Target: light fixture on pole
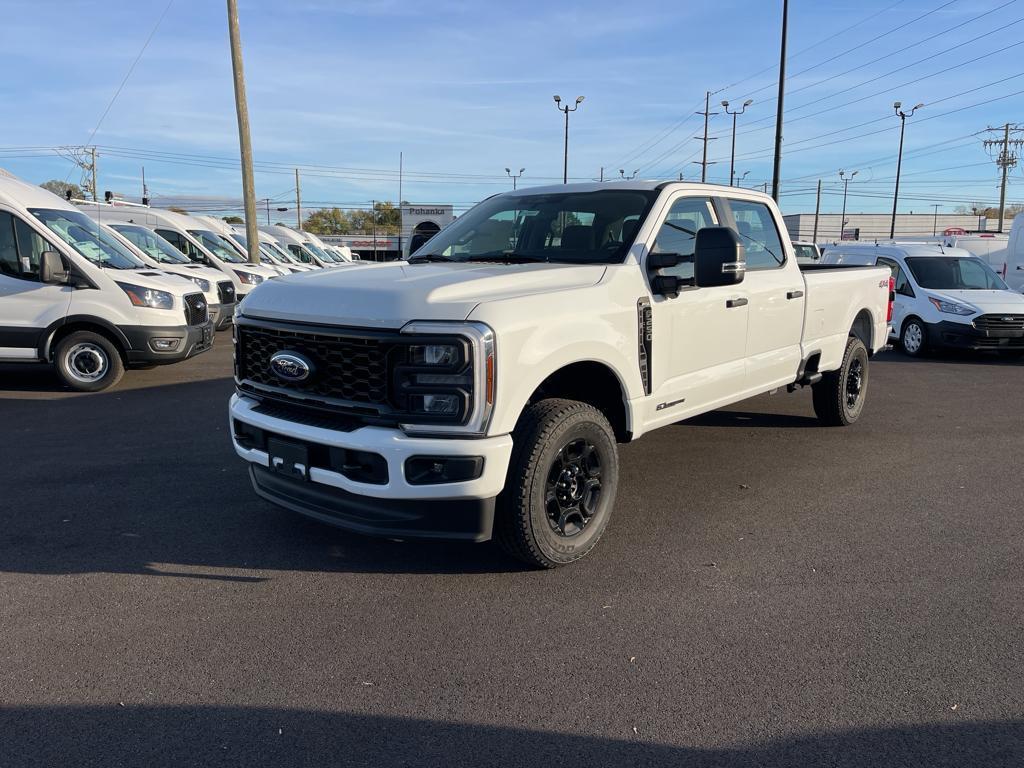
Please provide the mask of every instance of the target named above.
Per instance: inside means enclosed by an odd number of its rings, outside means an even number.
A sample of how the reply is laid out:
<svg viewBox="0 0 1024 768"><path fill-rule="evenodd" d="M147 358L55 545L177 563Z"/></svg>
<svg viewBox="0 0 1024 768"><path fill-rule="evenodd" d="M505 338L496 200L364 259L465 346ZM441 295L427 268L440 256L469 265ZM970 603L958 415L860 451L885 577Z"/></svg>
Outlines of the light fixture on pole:
<svg viewBox="0 0 1024 768"><path fill-rule="evenodd" d="M730 165L730 186L734 186L735 168L735 156L736 136L737 116L744 113L746 108L753 103L753 99L747 99L739 110L733 111L729 111L729 100L723 100L721 104L725 110L726 114L732 115L732 141Z"/></svg>
<svg viewBox="0 0 1024 768"><path fill-rule="evenodd" d="M743 181L750 172L750 170L747 170L742 173L737 181L737 186L741 186Z"/></svg>
<svg viewBox="0 0 1024 768"><path fill-rule="evenodd" d="M619 169L620 177L625 180L630 180L636 177L638 173L638 169L634 170L631 175L627 177L625 173L624 169Z"/></svg>
<svg viewBox="0 0 1024 768"><path fill-rule="evenodd" d="M896 114L901 120L897 168L890 232L890 239L895 238L895 227L897 211L899 187L901 171L902 156L906 118L911 116L919 109L925 106L923 103L919 103L912 108L909 113L902 110L902 101L896 101L893 106Z"/></svg>
<svg viewBox="0 0 1024 768"><path fill-rule="evenodd" d="M510 168L506 167L505 169L508 176L512 179L513 183L513 187L514 191L517 187L516 183L518 178L522 177L525 168L520 168L517 175L511 173Z"/></svg>
<svg viewBox="0 0 1024 768"><path fill-rule="evenodd" d="M839 175L844 184L844 191L840 230L840 240L843 240L843 234L845 229L846 219L847 191L850 180L860 172L856 170L847 175L846 175L844 170L840 169Z"/></svg>
<svg viewBox="0 0 1024 768"><path fill-rule="evenodd" d="M560 95L554 95L553 97L556 107L559 111L564 112L565 118L565 134L564 147L563 170L563 184L567 183L568 144L569 130L569 113L577 110L579 106L584 100L585 96L578 96L575 101L575 104L571 107L567 104L563 107Z"/></svg>

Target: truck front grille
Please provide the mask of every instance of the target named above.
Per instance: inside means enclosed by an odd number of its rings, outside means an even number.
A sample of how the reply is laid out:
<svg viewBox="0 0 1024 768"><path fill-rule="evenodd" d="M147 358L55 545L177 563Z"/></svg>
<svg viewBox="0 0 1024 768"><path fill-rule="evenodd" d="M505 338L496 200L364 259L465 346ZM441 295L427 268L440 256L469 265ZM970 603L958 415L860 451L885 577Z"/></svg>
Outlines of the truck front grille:
<svg viewBox="0 0 1024 768"><path fill-rule="evenodd" d="M293 393L298 399L321 398L369 406L375 410L388 407L389 386L387 356L392 344L384 339L354 335L336 335L289 328L256 326L240 323L236 328L238 344L236 351L237 375L243 388L270 389L277 395ZM298 353L310 362L312 370L305 380L291 381L281 377L271 368L271 357L279 352Z"/></svg>
<svg viewBox="0 0 1024 768"><path fill-rule="evenodd" d="M208 318L208 308L204 296L200 293L184 295L185 318L186 324L190 326L201 325L207 322Z"/></svg>
<svg viewBox="0 0 1024 768"><path fill-rule="evenodd" d="M236 299L234 286L231 281L223 281L217 283L218 297L221 304L230 304L235 303Z"/></svg>
<svg viewBox="0 0 1024 768"><path fill-rule="evenodd" d="M978 316L973 322L974 326L979 330L988 331L1024 331L1024 315L1020 314L1014 315L1004 315L991 314Z"/></svg>

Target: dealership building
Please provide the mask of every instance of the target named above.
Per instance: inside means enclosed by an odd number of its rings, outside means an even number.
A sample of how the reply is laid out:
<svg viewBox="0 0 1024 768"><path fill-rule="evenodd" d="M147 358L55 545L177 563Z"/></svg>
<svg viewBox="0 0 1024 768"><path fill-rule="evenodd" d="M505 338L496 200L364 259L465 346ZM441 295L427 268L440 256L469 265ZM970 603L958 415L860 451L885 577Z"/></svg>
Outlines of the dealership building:
<svg viewBox="0 0 1024 768"><path fill-rule="evenodd" d="M842 214L819 214L816 226L814 213L784 215L789 235L794 240L823 242L833 242L841 239L867 241L889 239L892 222L891 213L847 213L845 225L841 224ZM970 214L938 214L930 213L906 213L896 214L895 237L903 238L940 236L948 230L959 232L987 231L992 232L997 230L998 222Z"/></svg>
<svg viewBox="0 0 1024 768"><path fill-rule="evenodd" d="M415 204L407 203L402 206L400 235L379 234L333 235L320 235L321 239L331 244L347 246L365 260L387 261L401 258L416 248L455 219L453 204Z"/></svg>

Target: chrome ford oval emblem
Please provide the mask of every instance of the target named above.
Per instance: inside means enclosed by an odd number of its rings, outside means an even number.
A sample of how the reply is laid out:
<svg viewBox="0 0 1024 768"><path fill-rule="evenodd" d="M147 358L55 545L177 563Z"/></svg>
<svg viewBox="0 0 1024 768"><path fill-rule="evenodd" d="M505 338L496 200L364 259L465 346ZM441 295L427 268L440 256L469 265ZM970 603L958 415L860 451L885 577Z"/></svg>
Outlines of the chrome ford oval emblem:
<svg viewBox="0 0 1024 768"><path fill-rule="evenodd" d="M313 364L305 357L299 353L282 351L271 356L269 363L270 370L280 379L290 382L300 382L309 378L313 371Z"/></svg>

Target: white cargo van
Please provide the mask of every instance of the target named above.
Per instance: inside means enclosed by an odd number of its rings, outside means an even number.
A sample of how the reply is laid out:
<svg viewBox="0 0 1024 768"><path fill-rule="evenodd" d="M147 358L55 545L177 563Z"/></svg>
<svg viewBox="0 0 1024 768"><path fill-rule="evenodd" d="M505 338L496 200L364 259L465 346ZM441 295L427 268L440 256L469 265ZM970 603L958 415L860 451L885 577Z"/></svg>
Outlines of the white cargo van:
<svg viewBox="0 0 1024 768"><path fill-rule="evenodd" d="M890 268L895 279L895 296L892 321L892 335L899 340L905 353L911 356L921 355L931 348L953 348L996 351L1013 356L1024 354L1024 295L1009 290L1004 282L984 260L963 249L946 247L939 243L890 242L875 244L838 244L827 246L821 264L884 265Z"/></svg>
<svg viewBox="0 0 1024 768"><path fill-rule="evenodd" d="M962 235L945 235L942 241L945 246L965 249L988 263L990 267L1006 281L1008 276L1007 262L1009 234L1003 233L988 233L981 232Z"/></svg>
<svg viewBox="0 0 1024 768"><path fill-rule="evenodd" d="M120 379L126 366L147 366L180 361L211 348L214 333L203 294L181 278L150 268L82 211L44 189L0 171L0 360L5 362L52 363L67 386L83 391L98 391L114 385Z"/></svg>
<svg viewBox="0 0 1024 768"><path fill-rule="evenodd" d="M313 264L325 268L338 266L338 262L326 254L302 233L282 225L271 225L258 228L271 236L304 264Z"/></svg>
<svg viewBox="0 0 1024 768"><path fill-rule="evenodd" d="M250 263L232 247L222 243L215 236L202 239L194 234L207 232L212 236L205 224L194 217L166 210L134 205L115 203L104 209L103 223L129 223L142 225L154 231L177 248L195 263L205 264L219 270L230 278L235 288L236 301L240 302L251 289L268 279L279 276L279 272L264 265Z"/></svg>
<svg viewBox="0 0 1024 768"><path fill-rule="evenodd" d="M220 236L222 243L228 244L244 258L248 259L248 248L244 227L237 227L226 222L222 219L208 215L200 215L195 218L209 225L210 230ZM259 238L259 247L261 263L271 267L281 275L291 274L300 270L293 270L287 260L282 260L277 253L265 245L264 240Z"/></svg>

